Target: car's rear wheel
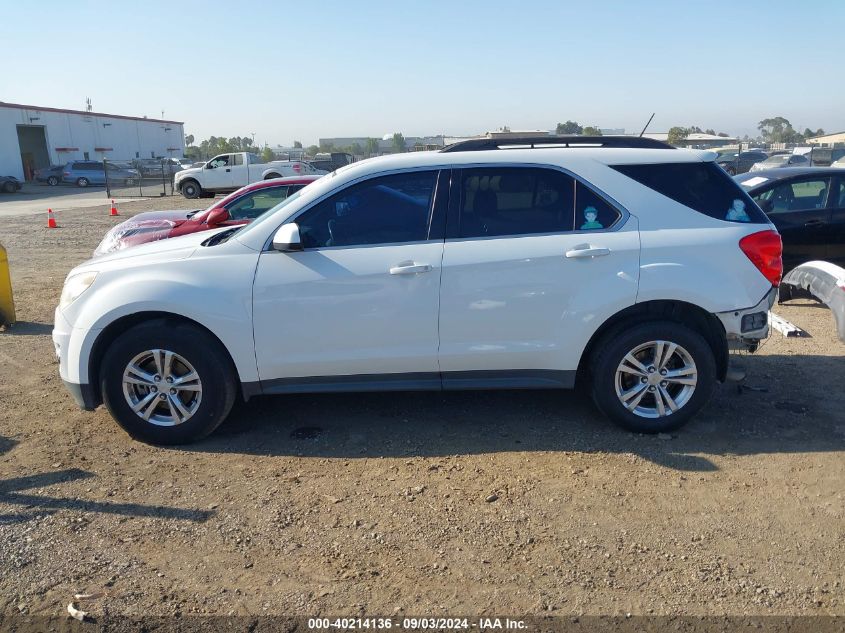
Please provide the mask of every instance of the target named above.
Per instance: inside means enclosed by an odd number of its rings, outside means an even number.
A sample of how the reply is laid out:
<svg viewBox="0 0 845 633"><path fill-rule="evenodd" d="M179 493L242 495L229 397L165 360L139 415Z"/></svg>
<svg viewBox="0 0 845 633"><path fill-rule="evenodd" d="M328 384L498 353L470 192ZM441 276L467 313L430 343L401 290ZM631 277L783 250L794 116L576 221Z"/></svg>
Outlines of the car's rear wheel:
<svg viewBox="0 0 845 633"><path fill-rule="evenodd" d="M188 180L182 184L180 188L182 195L186 198L191 199L195 199L200 197L202 193L202 189L196 181L192 180Z"/></svg>
<svg viewBox="0 0 845 633"><path fill-rule="evenodd" d="M269 173L271 174L267 174L264 179L267 180L278 178L282 177L278 174L274 173Z"/></svg>
<svg viewBox="0 0 845 633"><path fill-rule="evenodd" d="M83 188L88 186L89 185L89 181L86 177L81 177L76 180L76 185L79 187Z"/></svg>
<svg viewBox="0 0 845 633"><path fill-rule="evenodd" d="M57 186L59 182L58 178L54 176L50 176L49 178L48 176L47 183L51 186Z"/></svg>
<svg viewBox="0 0 845 633"><path fill-rule="evenodd" d="M668 321L657 321L618 329L605 337L593 359L591 368L593 397L598 408L614 422L631 431L642 433L654 433L670 431L683 425L707 403L716 385L716 366L713 351L702 335L684 325Z"/></svg>
<svg viewBox="0 0 845 633"><path fill-rule="evenodd" d="M11 182L7 182L3 184L3 191L6 193L13 193L17 191L17 187L15 183Z"/></svg>
<svg viewBox="0 0 845 633"><path fill-rule="evenodd" d="M189 324L159 319L131 328L116 339L107 350L101 366L100 382L104 403L117 422L134 438L150 443L166 445L186 443L202 438L214 431L227 416L234 402L236 393L234 371L228 356L220 343L205 331Z"/></svg>

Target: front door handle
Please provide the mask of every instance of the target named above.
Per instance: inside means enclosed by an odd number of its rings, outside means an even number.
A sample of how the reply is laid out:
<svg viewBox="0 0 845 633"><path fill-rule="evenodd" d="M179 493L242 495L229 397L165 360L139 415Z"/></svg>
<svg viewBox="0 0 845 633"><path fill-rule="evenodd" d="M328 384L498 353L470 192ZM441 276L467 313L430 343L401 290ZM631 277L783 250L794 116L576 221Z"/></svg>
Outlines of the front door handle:
<svg viewBox="0 0 845 633"><path fill-rule="evenodd" d="M810 220L804 223L804 226L809 228L820 227L825 226L827 223L823 220L815 219L817 220Z"/></svg>
<svg viewBox="0 0 845 633"><path fill-rule="evenodd" d="M602 247L579 247L565 252L566 258L591 258L608 255L610 253L610 249Z"/></svg>
<svg viewBox="0 0 845 633"><path fill-rule="evenodd" d="M232 170L229 168L228 168L224 171L229 172Z"/></svg>
<svg viewBox="0 0 845 633"><path fill-rule="evenodd" d="M428 264L422 264L411 261L404 261L390 268L389 271L391 275L408 275L428 272L432 270L432 266Z"/></svg>

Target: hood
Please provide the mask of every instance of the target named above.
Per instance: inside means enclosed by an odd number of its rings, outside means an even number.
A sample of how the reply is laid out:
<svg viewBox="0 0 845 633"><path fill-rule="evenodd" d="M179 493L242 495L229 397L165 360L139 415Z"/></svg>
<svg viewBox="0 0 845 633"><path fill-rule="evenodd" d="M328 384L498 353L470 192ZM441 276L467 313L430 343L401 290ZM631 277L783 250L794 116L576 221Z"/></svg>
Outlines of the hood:
<svg viewBox="0 0 845 633"><path fill-rule="evenodd" d="M185 223L189 212L173 210L141 213L114 226L107 232L93 253L93 257L98 257L150 242L168 238L172 229Z"/></svg>
<svg viewBox="0 0 845 633"><path fill-rule="evenodd" d="M203 168L196 167L192 167L176 171L173 177L178 180L193 174L200 174Z"/></svg>
<svg viewBox="0 0 845 633"><path fill-rule="evenodd" d="M180 260L188 257L206 240L217 233L232 227L223 227L220 229L188 234L183 236L167 239L163 239L147 243L94 258L82 264L70 272L98 271L119 268L123 266L131 266Z"/></svg>

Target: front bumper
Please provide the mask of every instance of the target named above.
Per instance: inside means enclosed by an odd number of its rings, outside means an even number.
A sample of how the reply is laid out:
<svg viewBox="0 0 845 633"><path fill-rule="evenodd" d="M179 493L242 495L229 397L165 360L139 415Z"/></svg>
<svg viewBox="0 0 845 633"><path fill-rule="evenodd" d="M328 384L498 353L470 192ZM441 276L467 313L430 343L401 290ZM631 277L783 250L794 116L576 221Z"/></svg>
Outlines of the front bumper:
<svg viewBox="0 0 845 633"><path fill-rule="evenodd" d="M733 350L745 349L754 351L761 341L769 336L769 327L768 312L775 303L777 296L777 287L772 287L757 305L749 308L716 313L717 318L721 321L724 327L729 348Z"/></svg>
<svg viewBox="0 0 845 633"><path fill-rule="evenodd" d="M94 385L81 381L80 367L71 365L71 360L80 358L82 350L79 334L79 330L74 330L57 307L55 314L52 338L59 367L60 376L66 388L80 407L85 410L93 410L101 403Z"/></svg>

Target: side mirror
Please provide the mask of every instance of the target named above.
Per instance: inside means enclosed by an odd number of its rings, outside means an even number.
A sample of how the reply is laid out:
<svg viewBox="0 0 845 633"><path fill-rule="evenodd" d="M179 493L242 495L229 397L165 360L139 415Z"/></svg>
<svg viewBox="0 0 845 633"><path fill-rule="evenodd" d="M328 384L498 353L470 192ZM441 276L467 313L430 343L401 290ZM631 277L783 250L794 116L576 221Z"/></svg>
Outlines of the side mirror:
<svg viewBox="0 0 845 633"><path fill-rule="evenodd" d="M772 202L769 200L760 200L756 202L760 208L766 213L770 213L773 208Z"/></svg>
<svg viewBox="0 0 845 633"><path fill-rule="evenodd" d="M273 238L272 243L273 249L279 251L284 252L299 251L303 250L300 235L299 228L296 223L290 223L282 226L278 229Z"/></svg>
<svg viewBox="0 0 845 633"><path fill-rule="evenodd" d="M206 218L206 225L213 226L221 224L226 221L230 218L227 208L216 208L211 211Z"/></svg>

